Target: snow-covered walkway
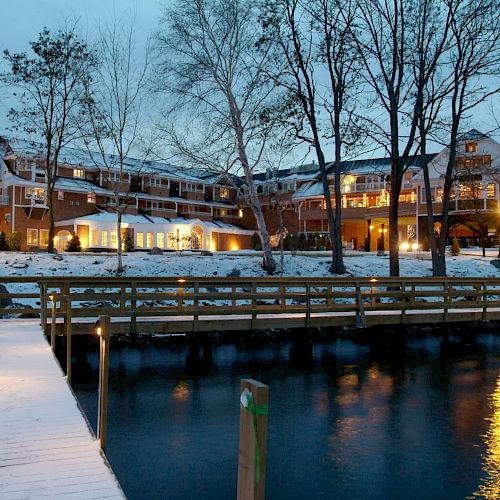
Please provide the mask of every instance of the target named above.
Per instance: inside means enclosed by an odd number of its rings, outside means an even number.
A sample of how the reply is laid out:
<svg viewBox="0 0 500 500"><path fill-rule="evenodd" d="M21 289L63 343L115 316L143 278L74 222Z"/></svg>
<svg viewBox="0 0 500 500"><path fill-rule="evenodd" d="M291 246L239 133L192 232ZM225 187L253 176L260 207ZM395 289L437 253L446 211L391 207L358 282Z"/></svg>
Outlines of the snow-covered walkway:
<svg viewBox="0 0 500 500"><path fill-rule="evenodd" d="M0 498L4 500L42 498L84 499L125 498L120 487L100 451L98 442L91 433L61 370L47 343L43 337L37 321L21 320L14 321L0 320Z"/></svg>

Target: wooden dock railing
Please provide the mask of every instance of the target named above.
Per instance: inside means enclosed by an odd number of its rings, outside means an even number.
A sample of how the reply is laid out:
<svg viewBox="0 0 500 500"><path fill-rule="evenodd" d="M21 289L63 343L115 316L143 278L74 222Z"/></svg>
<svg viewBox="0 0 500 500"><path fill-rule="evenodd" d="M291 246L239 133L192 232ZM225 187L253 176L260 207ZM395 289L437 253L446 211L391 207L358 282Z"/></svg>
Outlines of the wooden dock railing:
<svg viewBox="0 0 500 500"><path fill-rule="evenodd" d="M53 335L88 333L96 318L103 314L112 317L112 333L147 332L181 332L327 326L354 326L363 327L381 324L425 323L500 319L500 278L309 278L153 277L5 277L0 279L10 292L0 294L0 299L9 299L19 304L16 309L0 308L0 316L13 313L39 315L46 332Z"/></svg>

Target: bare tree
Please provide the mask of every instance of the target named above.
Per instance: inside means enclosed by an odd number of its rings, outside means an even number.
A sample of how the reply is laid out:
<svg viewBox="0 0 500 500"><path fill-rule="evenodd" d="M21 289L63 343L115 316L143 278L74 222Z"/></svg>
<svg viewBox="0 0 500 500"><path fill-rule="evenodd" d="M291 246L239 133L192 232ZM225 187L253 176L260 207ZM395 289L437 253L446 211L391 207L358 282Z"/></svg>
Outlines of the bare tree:
<svg viewBox="0 0 500 500"><path fill-rule="evenodd" d="M74 24L52 34L46 27L39 35L38 39L30 43L32 57L26 53L12 53L7 50L3 53L10 67L8 72L2 75L2 81L20 91L15 93L19 106L10 110L9 115L14 124L14 130L18 130L32 138L35 146L41 143L39 155L42 160L46 179L46 202L48 210L49 229L48 252L54 252L54 223L53 194L58 171L59 159L62 149L79 135L75 118L80 108L80 98L83 86L83 78L89 65L93 60L93 55L86 43L77 36Z"/></svg>
<svg viewBox="0 0 500 500"><path fill-rule="evenodd" d="M346 273L342 255L341 210L341 156L344 148L352 143L350 135L352 98L355 94L355 86L357 71L357 56L351 33L355 10L355 2L350 0L315 0L309 3L298 0L275 0L270 7L267 2L262 8L262 22L266 29L266 43L275 47L276 51L268 72L275 82L286 90L289 106L296 109L296 113L283 113L283 119L290 119L297 138L314 148L318 161L328 221L329 236L332 244L332 258L330 272L337 274ZM335 206L333 207L328 176L330 164L325 160L326 143L333 138L334 154L333 170ZM316 76L324 71L328 76L325 82ZM329 118L322 121L321 112Z"/></svg>
<svg viewBox="0 0 500 500"><path fill-rule="evenodd" d="M399 199L405 173L410 165L410 157L417 149L416 136L417 118L421 101L416 94L415 82L411 77L410 55L416 48L411 44L414 41L412 19L409 14L414 6L413 0L358 0L358 14L355 26L352 32L357 44L364 69L364 80L373 97L372 106L384 110L381 115L368 112L364 117L372 139L380 144L387 152L391 160L389 220L390 276L399 276L399 236L398 231ZM408 127L403 126L407 121Z"/></svg>
<svg viewBox="0 0 500 500"><path fill-rule="evenodd" d="M276 266L272 253L268 233L252 175L253 170L257 167L268 142L271 126L268 104L274 89L264 77L263 66L268 56L255 49L258 37L255 8L250 0L178 0L172 8L165 10L161 28L157 35L158 70L155 79L159 89L178 98L172 107L185 110L195 119L198 126L196 137L207 141L199 141L194 155L199 158L200 144L204 144L204 157L209 161L224 156L223 168L230 168L237 163L241 165L248 190L249 202L255 218L263 249L263 267L269 275L275 272Z"/></svg>
<svg viewBox="0 0 500 500"><path fill-rule="evenodd" d="M452 44L446 62L449 69L448 87L443 98L449 125L447 140L449 153L444 178L442 211L440 216L441 228L437 242L433 243L435 250L433 254L433 274L437 276L446 276L445 252L449 228L449 216L451 197L453 187L458 144L460 140L460 128L463 121L473 109L500 91L496 78L500 67L500 19L498 15L500 7L498 0L443 0L449 21ZM428 214L430 227L434 227L432 208ZM427 198L431 199L430 186L426 186ZM435 237L433 229L429 234L430 241Z"/></svg>
<svg viewBox="0 0 500 500"><path fill-rule="evenodd" d="M116 19L111 24L102 28L98 45L98 64L86 80L83 101L86 111L82 125L85 144L93 161L99 168L109 184L113 193L113 201L106 206L117 214L117 273L123 272L122 253L122 218L137 195L130 180L130 174L139 175L152 151L144 136L145 116L144 106L148 65L148 49L142 54L137 54L133 20ZM133 153L141 152L141 159L132 161L127 159Z"/></svg>

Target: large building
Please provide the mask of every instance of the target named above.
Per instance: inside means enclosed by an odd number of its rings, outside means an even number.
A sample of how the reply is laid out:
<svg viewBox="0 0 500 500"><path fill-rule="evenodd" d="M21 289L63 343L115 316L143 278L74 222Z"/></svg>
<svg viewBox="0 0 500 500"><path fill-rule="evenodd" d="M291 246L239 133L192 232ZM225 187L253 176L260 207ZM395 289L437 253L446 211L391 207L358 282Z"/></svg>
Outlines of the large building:
<svg viewBox="0 0 500 500"><path fill-rule="evenodd" d="M117 241L115 205L126 206L122 226L124 233L129 235L136 249L148 249L156 246L165 249L230 250L248 247L253 232L242 227L243 212L237 201L238 179L197 169L183 169L162 163L128 159L124 169L111 168L113 157L101 164L98 156L78 149L64 148L60 157L53 197L56 230L55 245L58 251L64 250L69 239L75 234L79 235L84 250L103 250L116 248ZM45 176L42 158L35 144L25 141L0 139L0 230L8 233L17 231L21 233L23 250L47 248L48 243L48 213Z"/></svg>
<svg viewBox="0 0 500 500"><path fill-rule="evenodd" d="M478 243L482 238L496 236L500 220L499 204L500 160L500 144L474 129L460 137L456 155L450 212L450 238L457 237L468 243ZM382 237L388 249L389 201L391 163L388 157L363 160L346 161L342 163L341 187L342 199L342 237L345 248L364 249L366 244L373 252ZM319 178L317 165L311 164L285 170L276 170L255 176L265 216L271 233L277 230L279 225L278 210L281 210L283 223L289 232L327 232L328 224L322 184ZM398 231L401 244L422 243L428 234L426 198L420 155L407 159L407 168L399 200L399 218ZM445 171L449 155L449 148L444 148L440 153L427 155L432 192L433 210L435 217L435 232L439 232ZM329 166L328 177L333 204L334 175L333 166Z"/></svg>
<svg viewBox="0 0 500 500"><path fill-rule="evenodd" d="M129 159L123 172L107 168L86 151L65 148L61 157L55 187L54 206L57 250L63 250L73 234L78 234L84 249L103 250L116 248L116 215L114 210L118 193L118 203L126 206L122 227L138 250L156 246L164 249L229 250L249 248L256 223L248 206L245 184L237 177L216 174L195 168L181 168L157 162L145 162ZM499 219L500 144L474 129L460 137L455 164L450 214L450 235L472 243L496 235ZM48 232L45 177L41 159L34 145L25 141L0 139L0 231L22 233L22 249L45 248L48 243ZM346 248L376 250L382 240L388 249L390 172L391 166L389 158L343 161L341 178L342 206L342 238ZM323 189L315 163L282 170L271 170L254 175L257 190L270 233L276 233L282 224L289 233L327 233L328 226ZM400 197L398 233L401 244L422 243L428 233L426 200L420 156L409 158ZM433 209L436 220L434 231L439 233L445 169L450 151L446 148L439 153L427 155L431 181ZM329 166L330 191L333 200L333 166Z"/></svg>

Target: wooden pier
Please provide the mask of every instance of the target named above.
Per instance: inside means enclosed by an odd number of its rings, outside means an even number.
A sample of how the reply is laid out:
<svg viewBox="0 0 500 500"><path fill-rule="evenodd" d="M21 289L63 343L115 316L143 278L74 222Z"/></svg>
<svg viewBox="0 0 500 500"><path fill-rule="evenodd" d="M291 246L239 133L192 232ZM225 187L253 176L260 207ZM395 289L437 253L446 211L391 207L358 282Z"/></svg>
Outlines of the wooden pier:
<svg viewBox="0 0 500 500"><path fill-rule="evenodd" d="M17 500L31 498L67 498L85 500L107 498L125 498L121 489L99 448L99 443L92 434L60 367L42 334L38 320L3 320L0 324L0 447L0 499L5 500Z"/></svg>
<svg viewBox="0 0 500 500"><path fill-rule="evenodd" d="M171 277L83 277L11 278L0 279L9 288L32 286L32 292L0 294L0 298L9 297L16 302L33 301L32 308L16 309L16 313L39 314L47 334L67 336L69 343L72 335L93 333L96 318L101 314L111 316L111 334L152 332L159 333L182 333L216 331L341 326L365 328L370 326L485 321L500 320L500 278L291 278ZM0 308L0 315L14 311Z"/></svg>

